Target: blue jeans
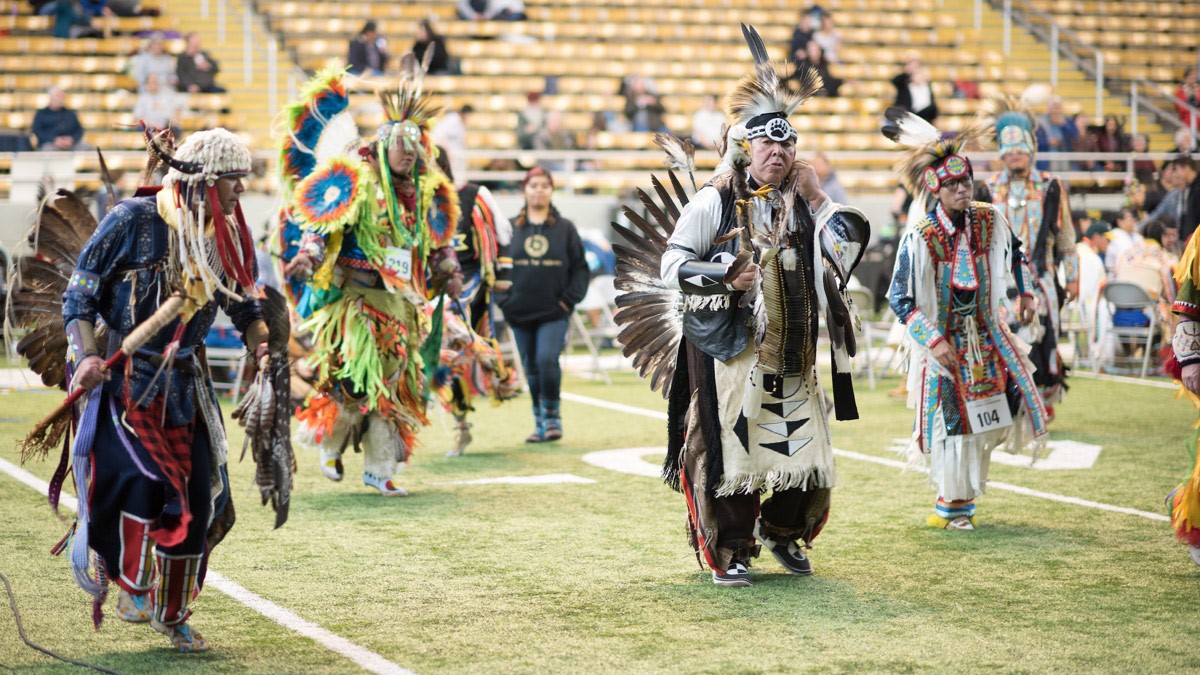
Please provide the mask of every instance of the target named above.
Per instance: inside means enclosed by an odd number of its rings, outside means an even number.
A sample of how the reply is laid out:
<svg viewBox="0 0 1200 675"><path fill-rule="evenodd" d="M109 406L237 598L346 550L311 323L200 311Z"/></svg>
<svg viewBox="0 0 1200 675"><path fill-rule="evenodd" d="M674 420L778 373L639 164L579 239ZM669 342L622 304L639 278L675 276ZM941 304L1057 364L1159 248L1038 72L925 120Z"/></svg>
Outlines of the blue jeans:
<svg viewBox="0 0 1200 675"><path fill-rule="evenodd" d="M511 325L525 371L530 392L534 402L559 400L562 375L559 357L564 348L568 329L568 319L563 319L536 324L518 325Z"/></svg>

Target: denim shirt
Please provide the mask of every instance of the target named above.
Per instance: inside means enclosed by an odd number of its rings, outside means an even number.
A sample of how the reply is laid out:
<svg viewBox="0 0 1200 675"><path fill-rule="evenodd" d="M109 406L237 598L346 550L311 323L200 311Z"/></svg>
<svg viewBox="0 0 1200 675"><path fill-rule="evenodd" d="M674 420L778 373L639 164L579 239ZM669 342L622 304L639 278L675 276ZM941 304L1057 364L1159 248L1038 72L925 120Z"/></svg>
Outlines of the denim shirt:
<svg viewBox="0 0 1200 675"><path fill-rule="evenodd" d="M65 326L78 319L98 324L97 318L109 327L108 354L116 353L124 337L153 314L169 293L167 279L169 226L158 214L155 197L151 196L125 200L109 213L83 248L64 297L63 316ZM202 376L208 395L213 396L207 373L188 374L183 368L176 367L170 378L169 391L162 391L167 382L165 376L154 377L159 367L147 357L161 354L171 341L180 320L175 319L150 339L132 358L129 382L133 401L150 401L164 393L169 427L189 424L195 417L196 380ZM243 335L252 322L262 317L257 300L233 301L218 291L217 298L197 311L183 331L177 360L190 360L204 340L216 316L218 304L228 315ZM117 368L105 388L117 400L124 400L124 368Z"/></svg>

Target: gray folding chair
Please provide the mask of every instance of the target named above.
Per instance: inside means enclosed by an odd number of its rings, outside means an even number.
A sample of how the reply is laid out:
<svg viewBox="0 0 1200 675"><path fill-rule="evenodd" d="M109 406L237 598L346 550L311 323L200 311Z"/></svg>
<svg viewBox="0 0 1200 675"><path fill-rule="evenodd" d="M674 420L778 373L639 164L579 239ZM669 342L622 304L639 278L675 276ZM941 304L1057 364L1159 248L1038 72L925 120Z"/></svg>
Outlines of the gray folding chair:
<svg viewBox="0 0 1200 675"><path fill-rule="evenodd" d="M1155 336L1159 329L1157 301L1142 287L1130 282L1110 281L1104 288L1102 294L1103 299L1108 305L1115 322L1107 331L1105 339L1111 349L1101 350L1111 354L1110 366L1116 368L1122 365L1134 365L1137 360L1136 348L1142 348L1140 375L1144 378L1148 370ZM1123 310L1140 311L1147 319L1146 324L1138 326L1116 326L1117 313ZM1101 368L1101 359L1098 355L1094 360L1094 370L1098 373ZM1119 353L1120 347L1129 347L1132 354L1126 355Z"/></svg>

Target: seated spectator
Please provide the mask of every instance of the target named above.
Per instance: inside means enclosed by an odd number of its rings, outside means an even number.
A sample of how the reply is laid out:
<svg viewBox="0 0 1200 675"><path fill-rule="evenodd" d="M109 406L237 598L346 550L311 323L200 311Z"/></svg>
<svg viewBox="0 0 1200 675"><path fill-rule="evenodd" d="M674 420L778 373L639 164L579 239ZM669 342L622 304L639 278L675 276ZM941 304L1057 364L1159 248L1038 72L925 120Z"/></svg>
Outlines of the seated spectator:
<svg viewBox="0 0 1200 675"><path fill-rule="evenodd" d="M1200 173L1194 160L1190 157L1180 157L1173 160L1177 165L1177 183L1183 191L1183 195L1178 222L1180 240L1185 242L1189 239L1200 224Z"/></svg>
<svg viewBox="0 0 1200 675"><path fill-rule="evenodd" d="M701 108L693 114L692 123L691 139L697 147L709 149L716 149L722 139L722 132L726 122L726 115L718 108L716 96L709 94L704 96Z"/></svg>
<svg viewBox="0 0 1200 675"><path fill-rule="evenodd" d="M567 150L576 148L576 142L573 134L565 128L562 111L555 109L547 111L545 126L537 132L533 140L535 150Z"/></svg>
<svg viewBox="0 0 1200 675"><path fill-rule="evenodd" d="M904 66L903 71L892 79L896 92L893 105L904 109L933 124L938 116L938 110L931 85L929 73L922 63L919 57L915 53L910 55Z"/></svg>
<svg viewBox="0 0 1200 675"><path fill-rule="evenodd" d="M526 19L525 9L523 0L457 0L457 12L460 19L480 21L484 20L521 21Z"/></svg>
<svg viewBox="0 0 1200 675"><path fill-rule="evenodd" d="M812 35L812 40L820 45L827 60L832 63L840 63L839 52L841 41L840 35L834 26L832 15L827 12L822 12L820 28Z"/></svg>
<svg viewBox="0 0 1200 675"><path fill-rule="evenodd" d="M180 91L191 93L222 93L227 91L215 83L215 76L220 70L218 62L206 51L201 48L201 39L198 33L193 32L186 35L186 51L178 56L176 70L177 86Z"/></svg>
<svg viewBox="0 0 1200 675"><path fill-rule="evenodd" d="M635 76L629 80L625 96L626 100L624 112L631 125L633 131L640 131L665 132L666 128L663 121L665 109L652 82L641 76Z"/></svg>
<svg viewBox="0 0 1200 675"><path fill-rule="evenodd" d="M1172 277L1178 258L1167 249L1178 240L1178 232L1173 226L1158 220L1147 223L1142 241L1124 254L1116 261L1115 280L1133 283L1141 287L1154 299L1158 300L1168 313L1174 296L1174 283Z"/></svg>
<svg viewBox="0 0 1200 675"><path fill-rule="evenodd" d="M376 76L383 75L386 69L389 58L387 40L377 33L377 26L375 22L368 20L360 31L349 43L347 61L349 73L356 75L367 75Z"/></svg>
<svg viewBox="0 0 1200 675"><path fill-rule="evenodd" d="M36 111L32 124L32 131L38 151L71 151L85 148L82 139L84 131L75 111L66 107L66 90L60 86L54 86L49 91L49 101L47 106Z"/></svg>
<svg viewBox="0 0 1200 675"><path fill-rule="evenodd" d="M1187 186L1183 174L1183 166L1193 160L1185 156L1176 158L1164 164L1158 181L1145 197L1144 207L1148 213L1139 223L1139 227L1143 227L1152 220L1162 220L1178 224L1182 217L1185 191Z"/></svg>
<svg viewBox="0 0 1200 675"><path fill-rule="evenodd" d="M809 66L815 69L824 82L824 86L817 94L818 96L837 97L840 87L845 81L833 76L829 70L829 63L820 44L814 40L809 42L807 46L805 58L797 63L797 74L803 66Z"/></svg>
<svg viewBox="0 0 1200 675"><path fill-rule="evenodd" d="M176 73L177 64L175 58L166 53L163 33L155 32L149 36L148 40L139 53L132 58L130 63L131 75L137 83L139 93L145 90L147 78L152 75L157 76L160 85L175 87L177 78Z"/></svg>
<svg viewBox="0 0 1200 675"><path fill-rule="evenodd" d="M794 29L789 44L789 59L795 62L805 58L807 51L807 45L812 39L814 31L814 14L811 8L802 11L798 22Z"/></svg>
<svg viewBox="0 0 1200 675"><path fill-rule="evenodd" d="M185 108L180 96L172 89L161 85L157 75L151 74L147 80L145 89L139 93L133 112L134 118L142 121L149 127L156 130L171 129L178 138L181 128L180 120Z"/></svg>
<svg viewBox="0 0 1200 675"><path fill-rule="evenodd" d="M1104 123L1098 138L1098 151L1109 153L1122 153L1129 152L1133 149L1130 137L1123 129L1123 122L1114 115L1109 115L1104 118ZM1124 167L1124 163L1112 160L1105 160L1100 167L1105 171L1121 171Z"/></svg>
<svg viewBox="0 0 1200 675"><path fill-rule="evenodd" d="M1188 155L1193 154L1197 149L1197 144L1196 137L1188 127L1181 127L1174 134L1175 145L1174 152L1179 154Z"/></svg>
<svg viewBox="0 0 1200 675"><path fill-rule="evenodd" d="M1107 250L1106 261L1106 269L1110 278L1114 278L1118 262L1130 251L1142 243L1142 236L1136 231L1137 221L1136 214L1131 208L1121 208L1115 216L1115 226L1108 235L1110 242Z"/></svg>
<svg viewBox="0 0 1200 675"><path fill-rule="evenodd" d="M1188 67L1184 72L1182 82L1175 95L1177 112L1180 121L1185 128L1192 128L1193 114L1189 107L1193 109L1200 108L1200 93L1198 89L1196 67ZM1200 126L1200 118L1196 123Z"/></svg>
<svg viewBox="0 0 1200 675"><path fill-rule="evenodd" d="M102 36L102 32L94 26L94 18L82 5L78 0L56 0L43 7L42 12L54 16L54 23L51 33L53 37L65 39L70 38L96 38Z"/></svg>
<svg viewBox="0 0 1200 675"><path fill-rule="evenodd" d="M825 154L817 151L811 162L822 189L831 201L841 204L849 204L849 198L836 173L831 163Z"/></svg>
<svg viewBox="0 0 1200 675"><path fill-rule="evenodd" d="M433 49L428 73L437 75L452 74L450 57L447 51L444 38L437 34L429 20L423 20L417 23L416 39L411 50L419 62L424 62L426 50Z"/></svg>
<svg viewBox="0 0 1200 675"><path fill-rule="evenodd" d="M1039 118L1036 133L1039 153L1071 152L1075 147L1079 134L1075 121L1065 115L1061 97L1053 96L1047 100L1047 112ZM1069 162L1053 162L1039 161L1037 167L1042 170L1064 171L1069 169Z"/></svg>
<svg viewBox="0 0 1200 675"><path fill-rule="evenodd" d="M1140 183L1144 185L1152 183L1157 172L1157 168L1153 160L1147 159L1135 159L1133 166L1134 178ZM1148 134L1143 133L1138 133L1131 138L1130 143L1130 150L1135 153L1148 153L1150 150L1149 145L1150 143Z"/></svg>
<svg viewBox="0 0 1200 675"><path fill-rule="evenodd" d="M526 150L533 149L534 139L545 125L547 110L540 104L541 94L537 92L529 92L527 96L527 104L522 110L518 112L517 137L519 147Z"/></svg>

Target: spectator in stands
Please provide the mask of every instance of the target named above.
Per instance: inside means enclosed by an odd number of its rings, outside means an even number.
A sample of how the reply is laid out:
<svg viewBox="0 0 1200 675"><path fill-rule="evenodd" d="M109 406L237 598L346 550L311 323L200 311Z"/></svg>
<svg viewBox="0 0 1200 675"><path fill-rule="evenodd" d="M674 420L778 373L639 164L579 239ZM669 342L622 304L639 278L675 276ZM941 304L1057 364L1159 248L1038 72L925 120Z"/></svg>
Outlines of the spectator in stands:
<svg viewBox="0 0 1200 675"><path fill-rule="evenodd" d="M537 134L534 139L534 149L553 151L570 150L578 147L575 135L568 130L564 122L564 116L562 110L552 109L547 112L545 125ZM552 172L561 171L567 169L567 163L560 159L539 161L538 165Z"/></svg>
<svg viewBox="0 0 1200 675"><path fill-rule="evenodd" d="M1178 235L1181 241L1187 242L1200 223L1200 177L1194 160L1189 157L1182 157L1175 159L1178 169L1178 184L1182 191L1181 217L1178 221L1179 229Z"/></svg>
<svg viewBox="0 0 1200 675"><path fill-rule="evenodd" d="M629 121L633 131L640 131L663 132L667 131L663 119L665 109L653 83L642 76L634 76L629 80L625 95L625 116Z"/></svg>
<svg viewBox="0 0 1200 675"><path fill-rule="evenodd" d="M1063 100L1057 96L1051 96L1047 102L1047 113L1039 118L1037 131L1038 153L1069 152L1073 150L1080 133L1074 120L1066 116L1063 109ZM1069 164L1065 162L1054 162L1038 161L1038 168L1042 170L1064 171L1069 169Z"/></svg>
<svg viewBox="0 0 1200 675"><path fill-rule="evenodd" d="M1197 148L1197 144L1196 135L1191 132L1190 128L1182 127L1176 131L1174 136L1175 144L1174 152L1180 154L1190 155L1196 152Z"/></svg>
<svg viewBox="0 0 1200 675"><path fill-rule="evenodd" d="M32 131L38 151L71 151L85 148L82 139L84 131L75 111L66 107L66 90L60 86L50 87L48 106L36 111L32 124Z"/></svg>
<svg viewBox="0 0 1200 675"><path fill-rule="evenodd" d="M1158 182L1154 191L1146 196L1144 205L1149 214L1138 224L1141 228L1151 220L1162 220L1171 222L1178 225L1183 217L1184 195L1186 186L1182 174L1182 165L1191 161L1187 156L1175 158L1164 165Z"/></svg>
<svg viewBox="0 0 1200 675"><path fill-rule="evenodd" d="M1192 128L1193 116L1192 109L1200 108L1200 89L1197 82L1197 72L1195 67L1188 67L1184 72L1182 82L1175 95L1176 101L1176 108L1180 121L1185 128ZM1200 126L1200 118L1195 122Z"/></svg>
<svg viewBox="0 0 1200 675"><path fill-rule="evenodd" d="M1133 147L1131 137L1123 130L1123 121L1115 115L1107 115L1104 119L1104 125L1098 140L1098 146L1101 152L1123 153L1132 151ZM1118 161L1106 160L1103 164L1103 171L1120 171L1124 165Z"/></svg>
<svg viewBox="0 0 1200 675"><path fill-rule="evenodd" d="M1115 277L1116 267L1119 260L1142 241L1142 236L1136 231L1137 219L1135 212L1129 208L1121 208L1114 217L1116 225L1109 234L1110 242L1107 249L1106 260L1106 269L1110 278Z"/></svg>
<svg viewBox="0 0 1200 675"><path fill-rule="evenodd" d="M845 81L833 76L829 70L829 62L820 44L814 40L809 42L806 48L805 58L797 63L796 74L802 72L806 66L811 66L821 77L825 86L818 92L817 96L837 97L840 87Z"/></svg>
<svg viewBox="0 0 1200 675"><path fill-rule="evenodd" d="M220 71L218 62L205 50L201 49L201 39L198 33L193 32L186 34L186 47L184 52L178 56L176 64L176 74L178 91L192 93L222 93L227 91L215 83L215 76Z"/></svg>
<svg viewBox="0 0 1200 675"><path fill-rule="evenodd" d="M831 163L825 154L817 151L811 162L822 189L829 200L842 204L849 204L850 200Z"/></svg>
<svg viewBox="0 0 1200 675"><path fill-rule="evenodd" d="M526 19L525 9L523 0L457 0L457 10L459 18L479 21L483 20L522 21Z"/></svg>
<svg viewBox="0 0 1200 675"><path fill-rule="evenodd" d="M1178 260L1166 247L1174 244L1178 238L1177 230L1170 224L1155 220L1145 226L1143 240L1121 255L1115 264L1114 280L1134 283L1143 288L1153 298L1159 300L1165 311L1161 316L1166 317L1169 313L1174 294L1173 269Z"/></svg>
<svg viewBox="0 0 1200 675"><path fill-rule="evenodd" d="M840 63L839 52L841 41L840 35L834 25L832 15L827 12L823 12L820 19L821 23L820 28L812 35L812 40L820 45L827 60L832 63Z"/></svg>
<svg viewBox="0 0 1200 675"><path fill-rule="evenodd" d="M453 74L451 68L451 60L447 50L444 38L437 33L429 20L423 20L417 23L416 39L412 47L412 51L418 62L422 62L425 57L426 50L433 49L428 73L438 75Z"/></svg>
<svg viewBox="0 0 1200 675"><path fill-rule="evenodd" d="M938 115L938 109L930 81L929 71L925 68L918 55L914 53L909 55L902 72L891 79L896 91L893 104L915 114L931 124L935 121Z"/></svg>
<svg viewBox="0 0 1200 675"><path fill-rule="evenodd" d="M131 74L137 84L139 93L145 90L147 79L152 75L157 76L160 85L175 87L177 78L176 73L177 64L175 58L166 53L164 37L160 31L151 34L140 52L131 59Z"/></svg>
<svg viewBox="0 0 1200 675"><path fill-rule="evenodd" d="M181 118L185 108L180 96L172 88L162 86L156 74L151 74L147 79L145 89L139 93L133 112L135 119L142 121L149 127L158 130L171 129L178 138L181 132Z"/></svg>
<svg viewBox="0 0 1200 675"><path fill-rule="evenodd" d="M1145 159L1135 159L1133 166L1134 177L1137 181L1144 185L1152 183L1158 171L1156 166L1153 160ZM1150 141L1148 135L1144 133L1139 133L1131 137L1130 144L1130 150L1135 153L1148 153Z"/></svg>
<svg viewBox="0 0 1200 675"><path fill-rule="evenodd" d="M814 11L810 8L802 11L798 22L794 29L789 44L789 60L795 62L805 58L807 51L807 44L812 40L814 32Z"/></svg>
<svg viewBox="0 0 1200 675"><path fill-rule="evenodd" d="M718 147L722 138L722 132L726 122L726 117L723 111L718 108L717 97L711 94L706 94L703 99L701 108L693 114L691 138L695 146L712 150Z"/></svg>
<svg viewBox="0 0 1200 675"><path fill-rule="evenodd" d="M541 104L541 94L537 92L528 92L527 97L527 105L518 113L517 136L518 144L521 149L531 150L534 146L534 140L537 135L546 124L546 110Z"/></svg>
<svg viewBox="0 0 1200 675"><path fill-rule="evenodd" d="M448 159L456 189L460 189L467 184L467 119L474 109L470 104L465 104L458 110L450 110L444 114L434 127L431 136L435 144L442 147L448 155Z"/></svg>
<svg viewBox="0 0 1200 675"><path fill-rule="evenodd" d="M351 74L379 76L384 74L389 59L387 39L378 34L376 22L368 19L364 24L361 30L350 42L348 48L348 70Z"/></svg>
<svg viewBox="0 0 1200 675"><path fill-rule="evenodd" d="M94 25L94 18L83 6L79 0L55 0L44 7L41 11L54 17L54 23L51 33L54 38L90 38L101 37L102 33Z"/></svg>

